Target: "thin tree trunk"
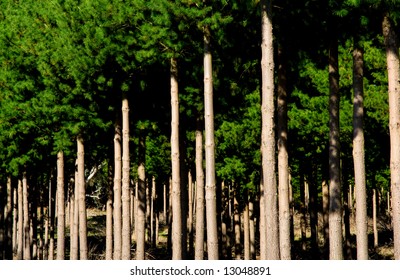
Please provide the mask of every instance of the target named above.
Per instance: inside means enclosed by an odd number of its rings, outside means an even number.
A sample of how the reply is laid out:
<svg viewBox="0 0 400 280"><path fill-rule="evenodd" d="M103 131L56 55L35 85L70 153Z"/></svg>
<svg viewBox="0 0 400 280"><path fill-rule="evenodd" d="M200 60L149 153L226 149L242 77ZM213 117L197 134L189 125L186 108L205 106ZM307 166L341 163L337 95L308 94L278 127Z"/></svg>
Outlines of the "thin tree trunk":
<svg viewBox="0 0 400 280"><path fill-rule="evenodd" d="M212 58L210 44L211 37L209 28L208 26L204 28L204 93L205 127L205 149L206 175L205 190L206 206L207 244L208 260L216 260L219 258L218 253L218 239L216 193L215 170L215 154L214 131L214 120L213 97L212 61Z"/></svg>
<svg viewBox="0 0 400 280"><path fill-rule="evenodd" d="M335 23L332 22L331 42L329 48L329 90L330 94L329 101L329 113L330 117L329 122L329 174L330 178L329 191L330 204L329 209L329 230L330 252L330 259L337 260L343 259L342 213L342 202L340 172L340 151L339 128L339 80L338 57L338 42Z"/></svg>
<svg viewBox="0 0 400 280"><path fill-rule="evenodd" d="M325 248L327 252L329 248L329 191L327 182L324 180L322 183L322 193L323 221L323 225L324 243L324 248Z"/></svg>
<svg viewBox="0 0 400 280"><path fill-rule="evenodd" d="M255 244L256 240L255 218L254 211L254 204L252 200L253 199L250 199L249 204L249 231L250 237L249 235L250 241L250 259L255 260L256 258L256 248Z"/></svg>
<svg viewBox="0 0 400 280"><path fill-rule="evenodd" d="M73 212L71 216L72 218L72 225L70 237L71 241L70 254L70 260L78 260L79 256L79 186L78 167L77 162L76 160L75 173L75 179L74 190L73 201L74 199L73 208Z"/></svg>
<svg viewBox="0 0 400 280"><path fill-rule="evenodd" d="M377 248L378 246L378 238L377 221L377 195L375 187L373 190L372 200L373 216L373 226L374 244L374 248Z"/></svg>
<svg viewBox="0 0 400 280"><path fill-rule="evenodd" d="M139 139L139 145L138 150L139 148L138 159L138 171L137 200L137 221L135 222L136 230L136 240L137 244L136 251L136 260L145 260L145 240L146 218L146 199L145 166L145 145L144 138L140 136Z"/></svg>
<svg viewBox="0 0 400 280"><path fill-rule="evenodd" d="M179 139L179 105L177 61L173 58L171 61L171 108L172 112L171 129L171 144L172 178L172 260L178 260L182 259L183 250L182 245L182 219L181 194L180 171L180 162Z"/></svg>
<svg viewBox="0 0 400 280"><path fill-rule="evenodd" d="M244 237L244 260L249 260L251 259L250 250L250 230L249 211L249 203L248 194L246 197L246 202L245 207L243 213L243 221L244 227L243 225Z"/></svg>
<svg viewBox="0 0 400 280"><path fill-rule="evenodd" d="M394 29L392 20L389 17L389 15L385 15L382 25L385 42L387 63L388 79L389 111L390 150L390 163L391 181L392 203L393 226L394 242L394 256L396 260L400 260L400 148L399 150L400 142L400 90L399 86L400 76L399 47L395 30Z"/></svg>
<svg viewBox="0 0 400 280"><path fill-rule="evenodd" d="M203 160L203 140L202 127L200 118L197 118L195 143L196 149L196 204L196 224L195 247L195 260L202 260L204 257L204 219L205 221L204 212L204 183Z"/></svg>
<svg viewBox="0 0 400 280"><path fill-rule="evenodd" d="M113 258L113 177L111 165L109 163L108 170L109 178L107 188L106 214L106 260L112 260Z"/></svg>
<svg viewBox="0 0 400 280"><path fill-rule="evenodd" d="M156 185L155 178L153 175L152 179L151 190L151 196L150 219L150 235L151 245L152 247L156 247L155 232L155 207L156 189Z"/></svg>
<svg viewBox="0 0 400 280"><path fill-rule="evenodd" d="M303 174L301 174L300 185L300 221L301 239L301 243L302 249L304 252L307 248L306 243L307 235L307 231L306 204L306 197L305 193L306 185L307 184Z"/></svg>
<svg viewBox="0 0 400 280"><path fill-rule="evenodd" d="M17 257L18 261L23 259L24 239L24 211L23 205L24 201L23 198L23 190L22 181L20 178L18 181L18 230L17 251Z"/></svg>
<svg viewBox="0 0 400 280"><path fill-rule="evenodd" d="M261 143L262 163L264 186L266 226L266 242L265 246L267 247L266 256L267 259L280 259L279 240L279 227L278 218L277 195L277 185L275 171L275 142L274 119L275 110L274 105L274 71L272 19L272 6L270 0L261 0L261 18L262 38L261 47L262 57L261 61L262 83L262 106L261 110L262 116L262 135Z"/></svg>
<svg viewBox="0 0 400 280"><path fill-rule="evenodd" d="M241 250L242 252L241 243L241 235L240 218L239 205L237 195L236 185L235 187L234 196L234 204L233 202L234 208L234 226L235 246L235 251L234 249L235 255L235 259L237 260L241 260Z"/></svg>
<svg viewBox="0 0 400 280"><path fill-rule="evenodd" d="M188 216L187 223L189 242L189 256L193 256L194 247L193 240L194 242L193 229L193 184L191 171L189 169L188 176Z"/></svg>
<svg viewBox="0 0 400 280"><path fill-rule="evenodd" d="M31 258L30 237L30 229L29 208L29 196L28 189L27 176L25 172L24 172L22 181L23 195L23 214L24 216L23 221L24 227L23 225L24 231L24 252L23 254L24 260L30 260Z"/></svg>
<svg viewBox="0 0 400 280"><path fill-rule="evenodd" d="M12 185L11 176L7 176L6 197L6 201L4 214L5 234L5 241L4 248L5 246L4 258L8 260L13 260L12 233L13 226L12 221L13 204L12 206L13 196L13 190Z"/></svg>
<svg viewBox="0 0 400 280"><path fill-rule="evenodd" d="M12 242L12 246L13 254L16 254L18 249L18 240L17 242L18 234L18 224L19 220L18 207L18 197L19 199L18 191L18 187L14 187L13 190L13 225Z"/></svg>
<svg viewBox="0 0 400 280"><path fill-rule="evenodd" d="M291 258L290 220L289 199L289 169L287 145L287 101L286 78L286 67L281 49L278 49L279 66L278 67L278 98L277 102L278 122L277 126L278 142L278 174L279 196L279 230L280 252L282 260L290 260Z"/></svg>
<svg viewBox="0 0 400 280"><path fill-rule="evenodd" d="M118 112L117 115L115 124L114 137L114 183L113 188L114 192L114 196L113 207L114 205L113 214L113 227L114 231L113 240L114 240L113 249L114 253L113 258L115 260L121 260L122 250L122 210L121 197L122 189L121 191L122 173L122 161L121 157L122 153L121 140L121 130L120 115Z"/></svg>
<svg viewBox="0 0 400 280"><path fill-rule="evenodd" d="M57 260L65 260L65 214L64 191L64 155L61 150L57 155L57 194L58 204L57 202L58 207L57 211L58 215L57 222Z"/></svg>
<svg viewBox="0 0 400 280"><path fill-rule="evenodd" d="M85 165L84 158L84 143L82 138L79 135L77 138L77 154L78 176L78 184L79 202L78 200L79 208L79 252L81 260L88 260L87 232L87 226L86 205L85 201L86 195L85 184L84 163Z"/></svg>
<svg viewBox="0 0 400 280"><path fill-rule="evenodd" d="M122 102L122 194L121 198L122 202L122 253L121 258L124 260L130 260L131 256L131 240L130 217L130 165L129 142L129 102L126 93L123 93Z"/></svg>

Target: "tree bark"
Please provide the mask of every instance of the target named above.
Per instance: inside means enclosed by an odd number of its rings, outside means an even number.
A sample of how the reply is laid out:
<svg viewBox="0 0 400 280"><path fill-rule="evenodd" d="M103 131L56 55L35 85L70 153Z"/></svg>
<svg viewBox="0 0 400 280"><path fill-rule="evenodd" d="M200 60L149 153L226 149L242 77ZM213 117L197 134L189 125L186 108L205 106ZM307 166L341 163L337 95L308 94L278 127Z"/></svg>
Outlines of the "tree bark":
<svg viewBox="0 0 400 280"><path fill-rule="evenodd" d="M330 94L329 101L329 154L329 174L330 178L329 191L330 202L329 211L329 230L330 252L330 259L338 260L343 259L342 214L340 168L340 155L339 120L339 80L338 57L338 41L335 27L332 27L331 40L329 48L329 90ZM331 26L335 26L334 21Z"/></svg>
<svg viewBox="0 0 400 280"><path fill-rule="evenodd" d="M24 248L23 259L25 260L29 260L31 259L30 236L30 228L29 207L29 198L27 178L26 172L24 172L22 180L23 196L23 215L24 241Z"/></svg>
<svg viewBox="0 0 400 280"><path fill-rule="evenodd" d="M171 112L172 116L171 123L171 153L172 175L172 260L178 260L182 259L183 250L182 245L182 218L181 193L180 170L180 162L179 139L179 104L178 81L178 76L177 61L173 58L171 61Z"/></svg>
<svg viewBox="0 0 400 280"><path fill-rule="evenodd" d="M79 256L81 260L88 260L87 232L87 227L86 204L85 200L86 196L85 177L84 170L85 166L84 157L84 144L82 136L77 136L77 154L78 176L78 188L79 198L78 202L79 206Z"/></svg>
<svg viewBox="0 0 400 280"><path fill-rule="evenodd" d="M64 154L61 150L57 155L57 197L58 201L57 206L58 204L57 215L57 260L65 260L65 219L64 186Z"/></svg>
<svg viewBox="0 0 400 280"><path fill-rule="evenodd" d="M278 49L278 57L279 61L278 72L278 95L277 104L278 122L277 126L278 142L278 174L279 196L279 232L280 250L281 260L291 260L290 218L289 201L289 169L287 145L287 100L286 77L286 67L281 49Z"/></svg>
<svg viewBox="0 0 400 280"><path fill-rule="evenodd" d="M212 59L210 43L211 37L209 28L207 25L204 29L204 91L205 137L205 153L206 171L205 175L206 179L205 184L206 215L207 235L207 244L208 260L219 260L218 249L217 215L216 198L215 164L214 123L213 94L212 63Z"/></svg>
<svg viewBox="0 0 400 280"><path fill-rule="evenodd" d="M17 251L17 259L22 261L23 257L23 252L24 236L23 232L24 232L24 215L23 200L23 190L22 181L20 178L18 181L18 226Z"/></svg>
<svg viewBox="0 0 400 280"><path fill-rule="evenodd" d="M400 86L399 88L400 76L399 46L393 24L388 14L384 16L382 26L384 39L385 41L388 78L389 111L390 150L390 165L391 181L393 226L394 242L394 256L396 260L400 260L400 147Z"/></svg>
<svg viewBox="0 0 400 280"><path fill-rule="evenodd" d="M262 105L261 109L262 117L261 144L264 193L264 197L266 224L266 258L270 260L273 259L280 259L279 240L279 227L278 218L277 195L277 185L275 171L275 140L274 115L275 111L274 104L274 73L273 44L272 9L270 0L261 0L261 23L262 35L261 48L262 56L261 61L262 83Z"/></svg>
<svg viewBox="0 0 400 280"><path fill-rule="evenodd" d="M113 258L113 177L111 165L109 163L108 168L108 174L109 176L107 188L106 214L106 260L112 260Z"/></svg>
<svg viewBox="0 0 400 280"><path fill-rule="evenodd" d="M115 125L114 136L114 183L113 188L114 192L114 196L113 207L114 205L113 214L113 225L114 233L113 237L114 241L114 251L113 260L121 260L122 252L122 210L121 197L122 189L121 191L122 183L122 160L121 133L122 135L121 128L120 114L117 113Z"/></svg>
<svg viewBox="0 0 400 280"><path fill-rule="evenodd" d="M130 260L131 256L131 240L130 217L130 165L129 142L129 102L126 93L123 93L122 102L122 194L121 198L122 202L122 247L121 258L124 260Z"/></svg>
<svg viewBox="0 0 400 280"><path fill-rule="evenodd" d="M195 143L196 149L196 204L196 226L195 233L196 231L195 240L195 260L203 260L204 256L204 201L204 183L203 160L203 138L202 127L200 118L197 118Z"/></svg>
<svg viewBox="0 0 400 280"><path fill-rule="evenodd" d="M146 186L145 179L146 181L145 166L145 146L144 137L139 136L139 148L138 146L139 151L138 156L138 178L137 193L138 191L137 198L137 220L135 223L135 228L137 236L136 237L137 246L136 251L136 260L145 260L145 240L146 218L146 203L147 205L146 198Z"/></svg>
<svg viewBox="0 0 400 280"><path fill-rule="evenodd" d="M374 244L374 248L377 248L378 246L378 237L377 220L377 193L375 188L371 191L373 191L372 199L373 217L373 226Z"/></svg>
<svg viewBox="0 0 400 280"><path fill-rule="evenodd" d="M70 250L70 260L78 260L79 258L79 186L78 165L78 161L76 161L75 170L75 180L74 189L73 202L74 200L73 207L73 212L71 216L72 220L72 226L70 236L71 243Z"/></svg>

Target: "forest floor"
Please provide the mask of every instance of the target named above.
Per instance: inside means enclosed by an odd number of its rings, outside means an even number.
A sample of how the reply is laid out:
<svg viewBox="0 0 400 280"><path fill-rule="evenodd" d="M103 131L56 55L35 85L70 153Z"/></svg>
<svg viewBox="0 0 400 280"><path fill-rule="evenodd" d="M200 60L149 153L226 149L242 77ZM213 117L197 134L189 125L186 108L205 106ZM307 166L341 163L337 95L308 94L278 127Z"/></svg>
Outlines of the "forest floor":
<svg viewBox="0 0 400 280"><path fill-rule="evenodd" d="M311 234L310 227L307 225L307 233L304 243L301 239L300 217L300 213L295 213L294 220L294 242L292 250L292 259L305 260L329 259L328 250L324 248L323 232L318 232L319 240L317 249L313 249L311 245ZM369 257L373 260L387 260L394 259L392 232L389 220L386 216L382 216L377 223L378 233L378 246L374 248L374 239L372 219L368 220L369 250ZM95 209L90 209L88 212L88 235L89 259L105 259L105 212ZM146 259L155 260L170 259L170 254L167 247L168 228L161 220L160 225L158 244L154 248L149 247L146 251ZM356 242L354 217L350 217L350 236L348 244L344 240L344 255L345 259L356 259ZM319 225L322 225L322 215L319 215ZM134 255L134 244L132 247L132 254Z"/></svg>

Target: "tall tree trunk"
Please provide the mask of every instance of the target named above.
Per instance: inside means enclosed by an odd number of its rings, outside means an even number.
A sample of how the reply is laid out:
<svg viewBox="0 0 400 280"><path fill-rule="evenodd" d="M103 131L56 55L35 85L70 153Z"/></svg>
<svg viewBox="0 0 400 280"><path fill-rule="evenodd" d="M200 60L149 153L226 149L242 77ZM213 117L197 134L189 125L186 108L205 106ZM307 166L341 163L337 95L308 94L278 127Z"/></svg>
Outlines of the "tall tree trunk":
<svg viewBox="0 0 400 280"><path fill-rule="evenodd" d="M330 204L329 209L329 230L330 252L330 259L334 259L338 260L343 259L342 216L342 204L340 172L340 152L339 129L339 80L338 57L338 43L336 27L334 22L332 22L331 39L329 50L329 91L330 95L329 100L329 130L329 174L330 178L329 191Z"/></svg>
<svg viewBox="0 0 400 280"><path fill-rule="evenodd" d="M70 237L71 242L70 251L70 260L78 260L79 258L79 187L78 166L77 162L76 160L75 173L75 179L73 201L74 199L73 210L73 214L71 215L72 221L72 225Z"/></svg>
<svg viewBox="0 0 400 280"><path fill-rule="evenodd" d="M138 196L137 207L137 222L135 222L135 226L137 227L136 232L137 236L136 237L137 246L136 253L136 260L145 260L145 245L146 215L147 202L146 193L146 184L145 179L146 181L145 166L145 139L140 133L139 137L138 158L138 184L137 186L138 190L137 198Z"/></svg>
<svg viewBox="0 0 400 280"><path fill-rule="evenodd" d="M13 256L12 237L12 231L13 227L12 220L12 214L13 208L12 204L13 198L13 192L11 176L7 176L6 197L6 201L4 214L5 232L5 242L4 246L5 248L4 257L5 259L12 260Z"/></svg>
<svg viewBox="0 0 400 280"><path fill-rule="evenodd" d="M57 217L57 260L65 260L65 214L64 191L64 154L61 150L57 155L57 196L58 202Z"/></svg>
<svg viewBox="0 0 400 280"><path fill-rule="evenodd" d="M22 181L23 195L23 221L24 227L23 225L24 231L24 252L23 254L24 260L29 260L31 259L30 236L30 228L29 207L29 198L27 178L26 172L24 172Z"/></svg>
<svg viewBox="0 0 400 280"><path fill-rule="evenodd" d="M23 257L23 252L24 246L23 248L24 240L24 220L23 195L23 190L22 181L20 178L18 181L18 228L17 253L17 259L22 261Z"/></svg>
<svg viewBox="0 0 400 280"><path fill-rule="evenodd" d="M251 256L250 255L250 232L249 207L249 202L248 193L245 198L246 199L245 206L243 213L243 229L244 235L243 233L244 239L244 260L250 260Z"/></svg>
<svg viewBox="0 0 400 280"><path fill-rule="evenodd" d="M236 191L237 186L234 186L235 190L233 199L234 201L233 205L234 209L234 223L235 249L234 251L236 260L241 260L241 254L242 250L241 245L241 231L240 214L239 207L237 189Z"/></svg>
<svg viewBox="0 0 400 280"><path fill-rule="evenodd" d="M195 240L195 260L203 260L204 256L204 200L204 183L203 160L203 137L201 121L199 116L196 121L196 136L195 140L196 152L196 206L196 226L195 233L196 231Z"/></svg>
<svg viewBox="0 0 400 280"><path fill-rule="evenodd" d="M249 224L250 244L250 259L255 260L256 258L256 248L255 244L256 240L255 218L254 209L254 204L252 198L250 198L249 205Z"/></svg>
<svg viewBox="0 0 400 280"><path fill-rule="evenodd" d="M373 191L372 198L373 217L373 226L374 244L374 248L377 248L378 246L378 237L377 220L377 192L375 188L371 191Z"/></svg>
<svg viewBox="0 0 400 280"><path fill-rule="evenodd" d="M218 243L217 220L216 192L215 169L215 154L214 131L214 120L213 97L212 61L211 49L210 45L211 35L208 25L204 29L204 91L205 137L205 149L206 175L205 188L206 206L207 244L208 260L216 260L219 258L218 253Z"/></svg>
<svg viewBox="0 0 400 280"><path fill-rule="evenodd" d="M261 132L262 136L261 143L262 163L265 204L266 230L266 242L265 246L267 247L266 256L267 259L280 259L279 240L279 231L277 199L277 186L275 170L275 153L274 102L274 71L273 46L272 7L270 0L261 0L261 23L262 35L261 48L262 56L261 61L262 83L262 106L261 110L262 116L262 128Z"/></svg>
<svg viewBox="0 0 400 280"><path fill-rule="evenodd" d="M178 72L176 59L172 58L171 61L171 112L172 116L171 123L171 147L172 181L172 260L178 260L182 259L183 250L182 245L182 217L181 194L180 171L180 162L179 139L179 105L178 82Z"/></svg>
<svg viewBox="0 0 400 280"><path fill-rule="evenodd" d="M193 256L194 245L193 243L194 239L193 232L193 187L192 173L189 169L188 176L188 216L187 223L189 243L189 256Z"/></svg>
<svg viewBox="0 0 400 280"><path fill-rule="evenodd" d="M322 185L322 206L323 212L322 210L323 216L323 226L324 246L324 250L326 253L329 252L329 192L328 185L326 181L327 180L323 180Z"/></svg>
<svg viewBox="0 0 400 280"><path fill-rule="evenodd" d="M87 232L87 226L86 205L85 200L86 196L85 183L85 177L84 170L85 166L84 157L84 143L82 137L78 135L77 140L77 150L78 180L78 184L79 202L78 200L79 208L79 252L81 260L88 260Z"/></svg>
<svg viewBox="0 0 400 280"><path fill-rule="evenodd" d="M18 224L19 220L18 207L18 197L19 199L18 191L18 187L15 187L14 185L13 192L13 219L12 217L13 223L13 227L12 232L13 230L12 237L12 248L13 254L16 254L17 253L18 243L17 239L18 237Z"/></svg>
<svg viewBox="0 0 400 280"><path fill-rule="evenodd" d="M389 111L390 150L390 163L391 181L392 203L393 226L394 242L394 256L396 260L400 260L400 147L400 86L399 88L400 76L399 47L395 30L394 29L392 21L387 13L384 17L382 25L385 42L387 63L388 79Z"/></svg>
<svg viewBox="0 0 400 280"><path fill-rule="evenodd" d="M122 253L121 258L124 260L130 260L131 256L131 240L130 217L130 164L129 141L129 103L127 94L123 92L122 103L122 194L121 198L122 202Z"/></svg>
<svg viewBox="0 0 400 280"><path fill-rule="evenodd" d="M113 258L113 179L112 168L110 164L109 163L108 170L108 174L109 176L107 188L106 214L106 260L112 260Z"/></svg>
<svg viewBox="0 0 400 280"><path fill-rule="evenodd" d="M114 183L113 188L114 192L114 196L113 207L114 205L113 214L113 225L114 233L113 237L114 243L114 251L113 260L120 260L122 253L122 212L121 197L122 189L121 191L122 173L122 160L121 133L122 135L121 128L120 114L117 113L115 125L114 136Z"/></svg>
<svg viewBox="0 0 400 280"><path fill-rule="evenodd" d="M278 146L278 174L279 196L279 230L280 252L282 260L290 260L291 258L290 220L289 199L289 170L287 144L287 100L286 77L286 72L284 58L282 53L282 49L278 49L278 57L279 61L278 72L278 93L277 108L278 118L277 122Z"/></svg>

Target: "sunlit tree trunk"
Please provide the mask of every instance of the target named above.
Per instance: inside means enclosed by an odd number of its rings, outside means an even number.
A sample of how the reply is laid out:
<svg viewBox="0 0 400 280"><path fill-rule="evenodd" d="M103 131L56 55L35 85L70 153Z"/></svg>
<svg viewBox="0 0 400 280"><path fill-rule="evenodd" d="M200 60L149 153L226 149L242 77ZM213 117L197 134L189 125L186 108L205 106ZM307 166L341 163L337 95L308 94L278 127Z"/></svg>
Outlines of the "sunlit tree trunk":
<svg viewBox="0 0 400 280"><path fill-rule="evenodd" d="M214 124L213 92L212 65L212 58L210 45L211 35L208 25L204 29L204 91L205 137L205 163L206 161L205 184L206 215L207 237L207 244L208 260L216 260L219 258L218 251L217 214L216 199L215 162Z"/></svg>
<svg viewBox="0 0 400 280"><path fill-rule="evenodd" d="M24 251L23 256L24 260L30 260L31 258L30 237L30 228L29 207L29 196L28 189L27 176L25 171L23 174L22 182L23 194L23 219L24 241Z"/></svg>
<svg viewBox="0 0 400 280"><path fill-rule="evenodd" d="M75 179L73 201L73 212L71 216L72 220L72 225L70 235L71 244L70 245L70 260L78 260L79 256L79 181L77 165L77 161L76 160L75 173Z"/></svg>
<svg viewBox="0 0 400 280"><path fill-rule="evenodd" d="M287 131L287 100L286 77L286 67L281 49L278 49L278 56L279 61L278 70L278 88L277 111L278 123L277 127L278 141L278 168L279 202L279 232L280 250L281 260L291 260L290 218L289 199L289 169L287 145L288 132Z"/></svg>
<svg viewBox="0 0 400 280"><path fill-rule="evenodd" d="M23 212L24 214L23 203L23 190L22 181L20 178L18 181L18 227L17 232L18 230L17 247L17 257L18 261L23 259L23 255L24 233L23 235L24 229L24 219Z"/></svg>
<svg viewBox="0 0 400 280"><path fill-rule="evenodd" d="M180 170L180 162L179 139L179 105L178 82L178 76L177 61L173 58L171 61L171 111L172 115L171 124L171 150L172 172L172 260L178 260L182 259L183 250L182 245L182 218L181 193Z"/></svg>
<svg viewBox="0 0 400 280"><path fill-rule="evenodd" d="M77 167L78 173L78 188L79 198L78 202L79 206L79 256L81 260L88 260L87 232L87 227L86 204L85 200L86 196L86 188L85 183L84 164L85 166L84 157L84 143L82 137L78 135L77 140L77 161L78 169Z"/></svg>
<svg viewBox="0 0 400 280"><path fill-rule="evenodd" d="M129 103L128 98L126 93L123 93L122 102L122 194L121 198L122 202L122 247L121 258L124 260L129 260L131 255L130 251L131 249L131 240L130 217L130 168L129 139Z"/></svg>
<svg viewBox="0 0 400 280"><path fill-rule="evenodd" d="M382 26L383 28L383 34L385 41L388 78L389 111L390 150L390 162L391 182L392 204L393 233L394 235L394 256L396 260L400 260L400 86L399 88L400 77L399 47L395 30L392 21L389 17L389 15L385 15Z"/></svg>
<svg viewBox="0 0 400 280"><path fill-rule="evenodd" d="M145 239L146 217L146 199L145 166L145 145L143 137L139 137L139 145L138 150L139 148L138 159L138 173L137 196L137 221L135 221L136 243L136 260L145 260Z"/></svg>
<svg viewBox="0 0 400 280"><path fill-rule="evenodd" d="M264 210L266 221L265 225L266 235L266 259L280 259L279 240L279 227L278 218L277 195L277 186L275 170L275 135L274 116L275 112L274 99L274 60L273 56L274 50L273 46L272 7L270 0L261 0L261 31L262 35L261 42L261 54L262 92L262 103L261 112L262 119L261 142L262 164L264 192L264 202L265 206Z"/></svg>
<svg viewBox="0 0 400 280"><path fill-rule="evenodd" d="M64 154L61 150L57 155L57 196L58 202L57 217L57 260L65 260L65 219L64 186Z"/></svg>
<svg viewBox="0 0 400 280"><path fill-rule="evenodd" d="M114 240L113 249L114 253L113 258L115 260L120 260L122 252L122 213L121 196L122 166L122 162L121 155L122 157L121 136L122 132L121 131L120 115L118 112L117 115L115 124L114 139L114 183L113 188L114 192L113 211L113 227L114 231L113 240Z"/></svg>
<svg viewBox="0 0 400 280"><path fill-rule="evenodd" d="M195 240L195 260L202 260L204 257L204 202L204 182L203 159L203 140L202 127L200 119L197 119L196 136L195 140L196 150L196 205L196 226L195 233L196 231Z"/></svg>

